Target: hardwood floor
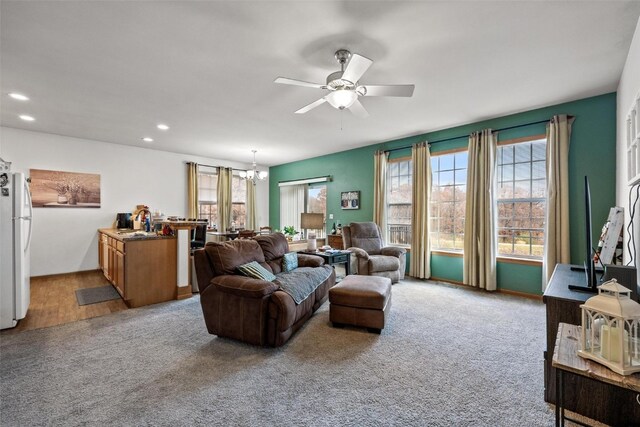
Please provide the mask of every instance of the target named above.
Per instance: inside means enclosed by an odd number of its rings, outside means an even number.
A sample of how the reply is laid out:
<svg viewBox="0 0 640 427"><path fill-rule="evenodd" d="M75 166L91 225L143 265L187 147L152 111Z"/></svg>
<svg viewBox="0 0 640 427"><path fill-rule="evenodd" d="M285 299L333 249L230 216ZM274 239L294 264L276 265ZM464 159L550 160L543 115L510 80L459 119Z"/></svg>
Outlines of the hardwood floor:
<svg viewBox="0 0 640 427"><path fill-rule="evenodd" d="M126 310L127 307L122 299L114 300L82 306L78 305L75 292L78 289L104 286L110 284L99 270L51 276L31 278L31 299L29 309L25 318L19 321L15 328L3 330L0 334L10 334L52 326L100 316L111 313Z"/></svg>

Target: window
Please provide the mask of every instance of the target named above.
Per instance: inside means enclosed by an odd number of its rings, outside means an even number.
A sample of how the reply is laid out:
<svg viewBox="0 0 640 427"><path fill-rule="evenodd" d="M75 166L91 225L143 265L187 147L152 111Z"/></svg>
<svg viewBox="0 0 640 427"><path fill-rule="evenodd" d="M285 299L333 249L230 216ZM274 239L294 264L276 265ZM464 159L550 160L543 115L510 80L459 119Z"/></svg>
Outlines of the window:
<svg viewBox="0 0 640 427"><path fill-rule="evenodd" d="M232 226L239 228L245 228L246 220L247 184L247 180L241 177L234 172L232 179L232 217L231 215Z"/></svg>
<svg viewBox="0 0 640 427"><path fill-rule="evenodd" d="M214 227L217 222L217 190L218 176L216 168L208 168L200 166L198 169L198 219L209 219L209 227Z"/></svg>
<svg viewBox="0 0 640 427"><path fill-rule="evenodd" d="M322 213L326 217L326 185L310 187L307 190L307 206L306 213ZM326 235L326 227L316 231L316 236L319 238L324 238Z"/></svg>
<svg viewBox="0 0 640 427"><path fill-rule="evenodd" d="M404 158L389 162L387 173L387 192L386 196L387 206L387 220L388 244L393 245L411 245L411 239L412 194L412 160Z"/></svg>
<svg viewBox="0 0 640 427"><path fill-rule="evenodd" d="M537 139L532 141L501 145L497 149L498 223L498 255L509 256L541 258L543 254L544 236L544 221L546 205L545 191L546 185L546 169L545 165L546 149L546 141L542 139Z"/></svg>
<svg viewBox="0 0 640 427"><path fill-rule="evenodd" d="M466 150L453 153L448 153L439 155L435 154L431 159L432 173L432 187L430 213L431 231L430 230L431 248L435 250L446 250L461 251L464 247L464 226L466 202L466 187L468 154Z"/></svg>
<svg viewBox="0 0 640 427"><path fill-rule="evenodd" d="M326 201L327 189L326 185L321 185L315 184L311 185L307 184L300 184L296 185L288 185L280 187L280 227L291 226L298 231L303 231L300 226L302 213L322 213L326 216ZM326 229L320 229L316 231L316 235L319 239L325 237L326 233Z"/></svg>

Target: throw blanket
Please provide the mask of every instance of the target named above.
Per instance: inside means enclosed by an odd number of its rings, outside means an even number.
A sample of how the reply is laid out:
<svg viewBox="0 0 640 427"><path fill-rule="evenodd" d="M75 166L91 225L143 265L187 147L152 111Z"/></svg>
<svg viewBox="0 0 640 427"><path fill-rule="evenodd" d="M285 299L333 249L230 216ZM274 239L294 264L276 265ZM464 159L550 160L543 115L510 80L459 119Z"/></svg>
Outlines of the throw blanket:
<svg viewBox="0 0 640 427"><path fill-rule="evenodd" d="M274 283L278 283L281 289L292 297L297 305L306 299L323 282L331 275L332 267L327 265L319 267L300 267L289 272L284 272L277 274Z"/></svg>

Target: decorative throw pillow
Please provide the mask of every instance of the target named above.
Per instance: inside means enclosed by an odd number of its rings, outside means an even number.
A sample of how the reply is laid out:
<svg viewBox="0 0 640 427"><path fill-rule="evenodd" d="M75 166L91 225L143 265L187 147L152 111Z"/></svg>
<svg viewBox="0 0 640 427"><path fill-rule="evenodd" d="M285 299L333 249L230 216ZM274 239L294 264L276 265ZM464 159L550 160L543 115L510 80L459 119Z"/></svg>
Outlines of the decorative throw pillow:
<svg viewBox="0 0 640 427"><path fill-rule="evenodd" d="M240 273L248 277L273 282L277 277L262 266L256 261L251 262L243 265L238 266L237 268Z"/></svg>
<svg viewBox="0 0 640 427"><path fill-rule="evenodd" d="M288 252L290 253L286 253L283 257L282 263L282 267L284 272L288 272L298 268L298 262L297 253L295 252Z"/></svg>

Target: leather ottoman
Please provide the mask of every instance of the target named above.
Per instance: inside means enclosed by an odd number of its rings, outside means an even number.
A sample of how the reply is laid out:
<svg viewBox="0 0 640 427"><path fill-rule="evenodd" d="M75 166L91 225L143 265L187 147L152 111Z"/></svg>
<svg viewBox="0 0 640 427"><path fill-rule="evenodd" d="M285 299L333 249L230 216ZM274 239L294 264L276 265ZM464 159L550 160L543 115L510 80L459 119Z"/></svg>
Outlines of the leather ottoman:
<svg viewBox="0 0 640 427"><path fill-rule="evenodd" d="M334 326L339 327L346 325L365 327L370 331L379 334L384 327L386 315L390 309L391 303L391 279L385 277L373 276L349 275L329 290L330 312L330 320Z"/></svg>

